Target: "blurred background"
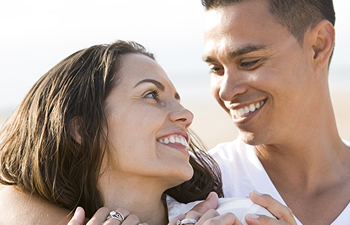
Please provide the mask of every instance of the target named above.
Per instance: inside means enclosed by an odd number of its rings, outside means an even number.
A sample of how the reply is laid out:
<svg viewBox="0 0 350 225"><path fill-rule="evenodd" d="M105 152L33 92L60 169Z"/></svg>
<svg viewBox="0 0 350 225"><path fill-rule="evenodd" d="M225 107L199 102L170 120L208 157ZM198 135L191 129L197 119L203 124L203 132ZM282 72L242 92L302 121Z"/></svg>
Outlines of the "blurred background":
<svg viewBox="0 0 350 225"><path fill-rule="evenodd" d="M177 88L182 98L183 104L194 112L195 118L192 128L196 131L206 144L209 149L220 142L233 140L237 137L237 132L229 118L214 101L209 90L210 77L208 68L201 60L203 41L202 37L204 10L199 0L178 0L174 1L158 0L94 0L63 0L57 1L33 0L29 1L20 0L16 1L2 1L0 11L0 126L14 110L36 80L61 60L76 51L97 44L109 43L117 39L134 40L142 44L150 51L154 52L158 62L162 65ZM335 9L337 14L336 31L336 46L332 64L330 70L330 82L333 101L340 133L342 137L350 140L350 65L349 60L350 44L350 29L348 24L350 20L350 2L346 0L334 0Z"/></svg>

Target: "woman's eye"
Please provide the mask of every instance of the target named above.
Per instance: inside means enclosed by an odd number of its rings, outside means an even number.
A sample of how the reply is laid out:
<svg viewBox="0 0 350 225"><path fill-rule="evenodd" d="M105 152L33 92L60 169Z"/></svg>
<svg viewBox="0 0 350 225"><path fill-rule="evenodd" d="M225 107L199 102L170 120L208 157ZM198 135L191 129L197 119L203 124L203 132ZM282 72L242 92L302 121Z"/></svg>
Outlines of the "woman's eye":
<svg viewBox="0 0 350 225"><path fill-rule="evenodd" d="M158 100L159 96L159 92L156 90L149 92L143 97L148 98L152 98L156 100Z"/></svg>

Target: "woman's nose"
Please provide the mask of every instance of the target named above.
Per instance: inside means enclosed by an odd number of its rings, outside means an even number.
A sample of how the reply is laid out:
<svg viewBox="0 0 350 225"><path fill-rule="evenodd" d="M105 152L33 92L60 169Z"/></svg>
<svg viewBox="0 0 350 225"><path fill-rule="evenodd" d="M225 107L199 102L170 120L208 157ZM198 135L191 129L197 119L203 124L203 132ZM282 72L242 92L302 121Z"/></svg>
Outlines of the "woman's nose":
<svg viewBox="0 0 350 225"><path fill-rule="evenodd" d="M189 110L185 108L180 104L178 104L178 105L170 114L170 120L176 122L181 122L187 128L190 126L193 121L194 116L192 112Z"/></svg>

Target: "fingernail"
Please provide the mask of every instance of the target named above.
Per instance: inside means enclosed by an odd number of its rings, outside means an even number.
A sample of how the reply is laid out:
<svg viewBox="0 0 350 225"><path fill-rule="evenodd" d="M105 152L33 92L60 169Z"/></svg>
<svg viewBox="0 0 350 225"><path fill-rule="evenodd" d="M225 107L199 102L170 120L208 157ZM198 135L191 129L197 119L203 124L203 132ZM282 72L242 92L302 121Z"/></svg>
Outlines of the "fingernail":
<svg viewBox="0 0 350 225"><path fill-rule="evenodd" d="M259 217L259 215L255 214L248 214L246 215L250 218L248 219L258 219Z"/></svg>
<svg viewBox="0 0 350 225"><path fill-rule="evenodd" d="M212 196L213 192L210 192L207 197L206 200L210 198Z"/></svg>
<svg viewBox="0 0 350 225"><path fill-rule="evenodd" d="M263 195L263 194L255 190L253 190L254 193L258 195Z"/></svg>
<svg viewBox="0 0 350 225"><path fill-rule="evenodd" d="M75 211L74 215L76 215L80 213L82 209L81 207L77 207Z"/></svg>

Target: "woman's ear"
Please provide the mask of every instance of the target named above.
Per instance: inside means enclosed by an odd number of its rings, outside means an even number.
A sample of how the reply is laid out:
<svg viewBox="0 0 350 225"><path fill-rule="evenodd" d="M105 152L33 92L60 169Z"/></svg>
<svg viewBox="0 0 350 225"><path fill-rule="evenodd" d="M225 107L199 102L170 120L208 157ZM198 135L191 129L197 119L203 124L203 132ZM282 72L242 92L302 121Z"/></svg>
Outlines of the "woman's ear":
<svg viewBox="0 0 350 225"><path fill-rule="evenodd" d="M313 59L314 67L316 70L321 68L325 66L328 68L330 59L333 51L335 39L335 30L333 26L330 22L326 20L322 20L322 21L318 23L315 27L313 27L310 31L309 41L311 42L313 51Z"/></svg>
<svg viewBox="0 0 350 225"><path fill-rule="evenodd" d="M81 144L82 134L81 136L82 128L82 119L79 117L74 117L70 122L70 134L75 141L80 144Z"/></svg>

